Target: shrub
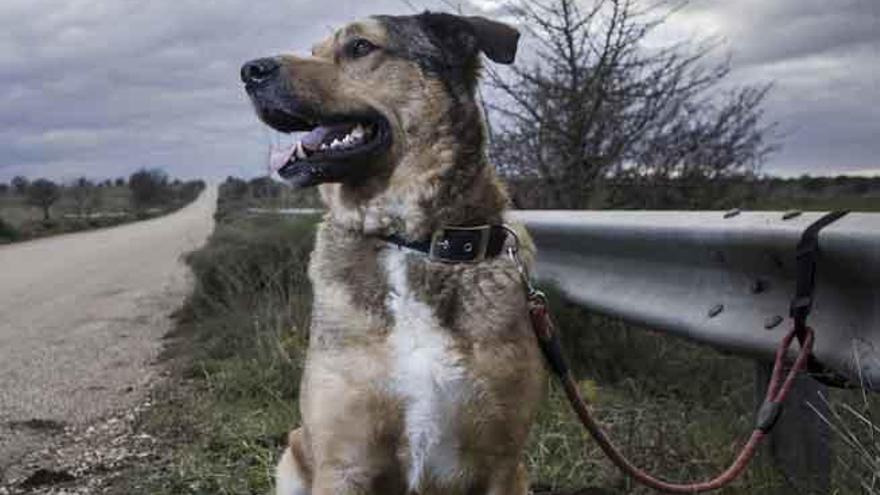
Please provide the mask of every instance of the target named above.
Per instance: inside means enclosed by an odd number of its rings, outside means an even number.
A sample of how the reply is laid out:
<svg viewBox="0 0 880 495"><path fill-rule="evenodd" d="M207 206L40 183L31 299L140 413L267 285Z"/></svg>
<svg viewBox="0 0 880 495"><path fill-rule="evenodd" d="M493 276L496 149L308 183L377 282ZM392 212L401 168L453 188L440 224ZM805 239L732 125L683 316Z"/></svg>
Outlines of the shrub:
<svg viewBox="0 0 880 495"><path fill-rule="evenodd" d="M157 169L141 169L130 176L128 184L132 194L131 199L132 203L136 208L141 209L161 204L167 200L170 192L169 179L167 175L164 171Z"/></svg>
<svg viewBox="0 0 880 495"><path fill-rule="evenodd" d="M0 216L0 242L10 242L14 241L18 239L20 234L13 226L5 221Z"/></svg>

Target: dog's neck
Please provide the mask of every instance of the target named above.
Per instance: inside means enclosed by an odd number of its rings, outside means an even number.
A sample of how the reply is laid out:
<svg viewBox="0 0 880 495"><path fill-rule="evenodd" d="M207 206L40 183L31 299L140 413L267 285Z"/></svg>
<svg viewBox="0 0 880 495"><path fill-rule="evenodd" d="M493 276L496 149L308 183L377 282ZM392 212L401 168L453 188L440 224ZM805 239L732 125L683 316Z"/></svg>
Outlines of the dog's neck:
<svg viewBox="0 0 880 495"><path fill-rule="evenodd" d="M420 127L425 131L406 136L408 151L402 156L393 172L379 184L372 185L376 193L370 191L370 186L356 188L339 185L322 188L322 195L330 210L330 221L367 235L398 235L410 240L426 239L437 229L445 225L467 226L502 223L502 215L508 204L508 197L486 155L485 132L481 113L475 102L467 101L441 112L435 112L433 119Z"/></svg>

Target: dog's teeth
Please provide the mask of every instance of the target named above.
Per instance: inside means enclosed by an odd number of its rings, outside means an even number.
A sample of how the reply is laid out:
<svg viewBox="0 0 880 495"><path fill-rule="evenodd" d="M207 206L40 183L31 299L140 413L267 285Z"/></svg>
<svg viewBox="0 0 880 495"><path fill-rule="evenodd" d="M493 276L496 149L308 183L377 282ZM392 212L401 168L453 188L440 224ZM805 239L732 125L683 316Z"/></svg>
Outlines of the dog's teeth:
<svg viewBox="0 0 880 495"><path fill-rule="evenodd" d="M295 157L299 159L303 159L307 158L307 154L306 153L301 142L300 141L297 145L296 151L295 153Z"/></svg>
<svg viewBox="0 0 880 495"><path fill-rule="evenodd" d="M342 146L343 145L342 141L341 141L337 138L338 139L334 139L330 146L331 149L336 149Z"/></svg>
<svg viewBox="0 0 880 495"><path fill-rule="evenodd" d="M364 137L365 131L362 125L358 124L353 130L350 135L353 139L358 140L362 139Z"/></svg>

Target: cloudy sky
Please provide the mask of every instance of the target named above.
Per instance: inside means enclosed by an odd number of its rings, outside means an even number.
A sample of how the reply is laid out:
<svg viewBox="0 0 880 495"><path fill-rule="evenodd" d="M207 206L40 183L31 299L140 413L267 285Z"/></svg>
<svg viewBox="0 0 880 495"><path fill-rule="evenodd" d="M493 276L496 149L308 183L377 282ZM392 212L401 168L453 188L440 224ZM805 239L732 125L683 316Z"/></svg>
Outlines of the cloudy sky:
<svg viewBox="0 0 880 495"><path fill-rule="evenodd" d="M255 176L265 169L267 146L276 137L257 122L241 89L237 71L244 60L286 51L302 51L346 21L374 13L412 13L414 8L441 9L440 0L212 0L1 0L0 5L0 182L19 174L67 179L84 174L95 178L126 175L140 166L160 167L179 177ZM870 0L694 0L690 6L674 16L657 41L712 36L721 40L718 56L731 55L735 83L776 83L766 106L767 119L778 122L783 150L768 160L767 172L788 175L804 173L823 174L880 170L880 1ZM495 0L472 0L470 11L497 6Z"/></svg>

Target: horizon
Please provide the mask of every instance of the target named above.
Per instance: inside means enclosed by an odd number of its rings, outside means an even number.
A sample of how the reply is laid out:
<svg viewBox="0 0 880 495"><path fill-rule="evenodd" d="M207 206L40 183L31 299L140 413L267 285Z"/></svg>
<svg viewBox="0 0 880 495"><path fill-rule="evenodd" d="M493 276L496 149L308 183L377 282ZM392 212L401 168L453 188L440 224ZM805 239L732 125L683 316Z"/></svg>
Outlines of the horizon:
<svg viewBox="0 0 880 495"><path fill-rule="evenodd" d="M246 176L238 175L228 175L220 177L182 176L175 175L160 167L140 167L128 173L124 173L112 176L92 176L85 174L61 178L55 178L47 176L29 176L20 174L6 179L0 179L0 184L9 184L16 176L22 176L31 182L42 179L47 179L62 185L68 185L81 178L89 180L96 184L121 178L127 181L132 174L145 169L150 170L157 169L167 173L169 180L192 181L201 180L210 185L219 184L230 178L246 180L263 179L272 180L267 174L258 174ZM757 180L797 180L806 178L813 179L833 179L841 177L852 178L880 179L880 170L857 170L841 173L811 174L807 173L797 174L775 174L761 173L756 175ZM292 191L300 190L292 186L285 186ZM503 180L511 180L503 176Z"/></svg>

